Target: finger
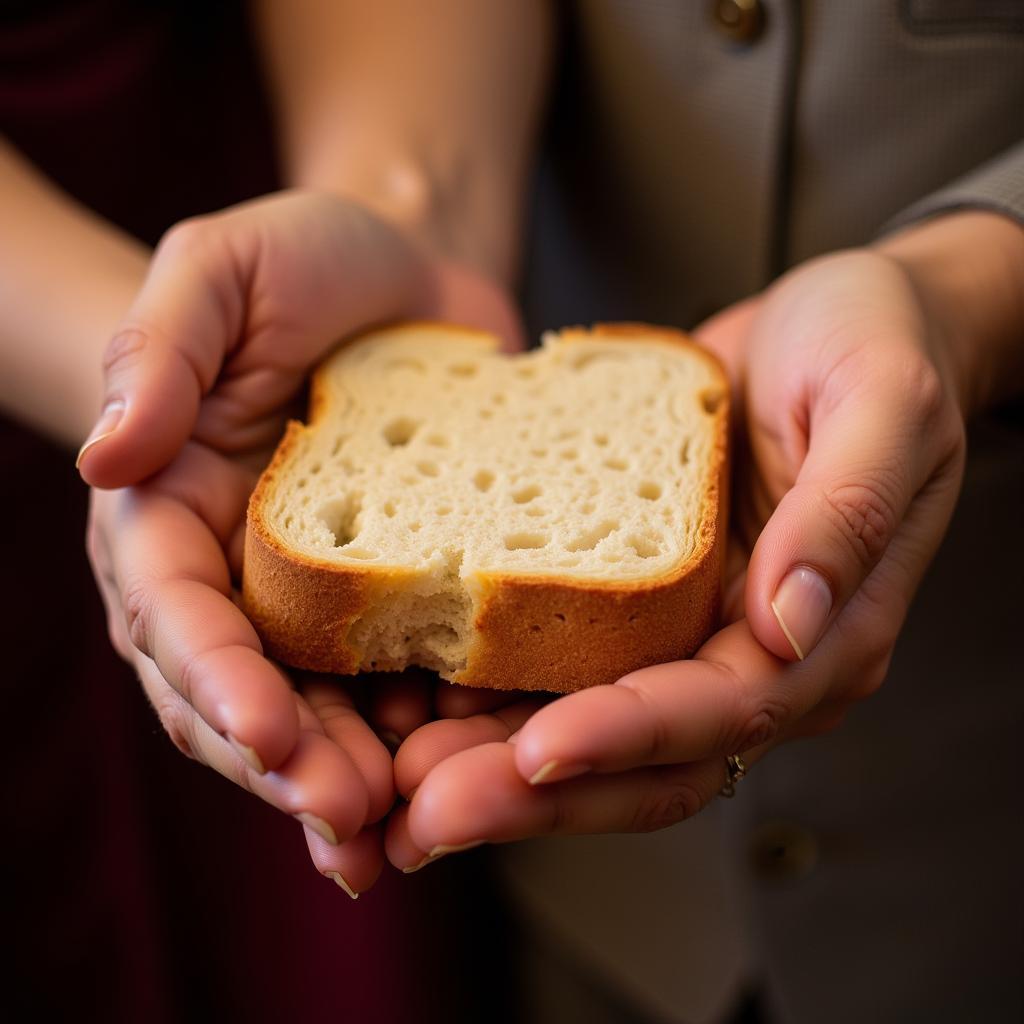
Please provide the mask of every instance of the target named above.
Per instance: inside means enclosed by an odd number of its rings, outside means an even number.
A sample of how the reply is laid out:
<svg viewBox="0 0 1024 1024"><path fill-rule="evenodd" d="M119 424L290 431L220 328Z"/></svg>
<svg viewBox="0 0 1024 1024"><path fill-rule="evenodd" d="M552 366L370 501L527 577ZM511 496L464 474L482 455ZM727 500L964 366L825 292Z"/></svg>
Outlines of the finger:
<svg viewBox="0 0 1024 1024"><path fill-rule="evenodd" d="M641 769L604 776L592 776L543 787L530 787L517 770L510 744L487 744L458 753L436 766L421 785L409 807L406 837L394 836L388 849L389 859L407 855L408 851L424 850L433 855L483 841L503 842L544 835L651 831L673 825L699 812L722 788L726 775L724 761L717 758L695 764Z"/></svg>
<svg viewBox="0 0 1024 1024"><path fill-rule="evenodd" d="M902 355L885 360L884 375L865 369L865 359L851 356L829 373L821 373L822 381L809 385L807 449L794 486L782 498L755 545L749 568L745 599L746 612L756 637L779 658L802 659L810 654L829 625L882 558L915 496L935 473L959 475L953 460L956 447L940 379L932 366L903 345ZM782 458L777 442L771 439L761 441L758 459L763 463Z"/></svg>
<svg viewBox="0 0 1024 1024"><path fill-rule="evenodd" d="M222 737L209 727L167 683L152 660L136 654L135 664L144 688L170 738L180 750L319 833L327 843L335 844L350 839L364 827L369 803L365 780L346 753L324 735L316 718L308 709L295 709L302 727L291 755L276 771L260 774Z"/></svg>
<svg viewBox="0 0 1024 1024"><path fill-rule="evenodd" d="M365 828L348 841L335 845L330 844L308 826L304 826L304 833L312 861L321 874L333 881L354 900L373 886L382 872L384 863L383 830L381 825L372 825Z"/></svg>
<svg viewBox="0 0 1024 1024"><path fill-rule="evenodd" d="M212 388L229 347L238 341L245 321L245 295L224 237L211 227L212 220L196 219L180 224L166 235L155 252L147 278L128 315L110 343L104 357L104 410L79 456L79 468L87 483L101 487L122 486L140 481L170 462L192 432L202 396Z"/></svg>
<svg viewBox="0 0 1024 1024"><path fill-rule="evenodd" d="M261 655L261 644L251 624L232 601L229 576L220 544L195 512L177 500L151 487L110 496L109 529L117 534L117 544L110 546L117 589L130 637L138 649L155 660L162 674L216 732L228 735L255 754L255 765L276 769L292 751L298 732L295 705L288 678Z"/></svg>
<svg viewBox="0 0 1024 1024"><path fill-rule="evenodd" d="M627 675L614 685L599 686L568 695L539 710L521 729L514 743L516 764L523 780L547 784L591 773L619 772L635 767L693 762L743 751L764 742L816 704L826 683L825 678L775 658L754 638L745 619L717 633L691 660L653 666Z"/></svg>
<svg viewBox="0 0 1024 1024"><path fill-rule="evenodd" d="M395 791L391 756L379 738L354 707L351 697L343 687L322 677L312 677L303 681L303 695L310 708L316 716L326 736L347 754L364 780L369 797L367 820L374 823L384 817L394 803Z"/></svg>
<svg viewBox="0 0 1024 1024"><path fill-rule="evenodd" d="M400 794L407 797L418 787L428 772L437 764L461 750L486 743L505 741L522 727L539 706L538 702L530 700L487 714L478 715L465 719L440 720L426 724L410 736L399 749L395 757L394 769L396 786Z"/></svg>
<svg viewBox="0 0 1024 1024"><path fill-rule="evenodd" d="M387 820L385 831L384 848L387 859L392 865L405 873L412 873L427 864L431 859L429 853L415 844L408 830L408 805L403 804L395 808Z"/></svg>

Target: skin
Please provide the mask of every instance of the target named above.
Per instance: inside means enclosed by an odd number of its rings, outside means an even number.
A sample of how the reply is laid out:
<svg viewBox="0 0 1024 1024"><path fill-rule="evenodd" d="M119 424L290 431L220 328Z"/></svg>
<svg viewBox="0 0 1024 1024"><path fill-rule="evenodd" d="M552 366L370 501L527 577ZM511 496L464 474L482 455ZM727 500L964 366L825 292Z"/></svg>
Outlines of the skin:
<svg viewBox="0 0 1024 1024"><path fill-rule="evenodd" d="M87 430L80 409L104 407L80 466L96 487L89 545L118 649L135 665L150 698L178 747L289 813L301 815L315 865L357 893L372 884L386 854L400 868L421 865L436 848L550 833L650 829L672 824L706 805L723 783L723 755L741 750L751 765L777 742L835 727L847 707L879 686L908 602L943 533L959 487L965 415L1022 386L1019 339L1023 323L1024 233L1007 219L984 213L954 214L904 232L881 246L817 260L700 328L700 337L729 365L741 409L729 623L689 662L645 669L613 685L548 702L458 692L406 680L378 687L375 696L322 679L290 681L260 653L258 640L232 600L245 497L311 367L338 337L380 320L405 315L446 317L494 329L515 344L518 327L504 287L515 267L524 175L544 76L548 30L541 3L506 21L474 18L470 0L453 0L450 15L424 18L400 41L383 21L351 22L366 5L307 1L283 24L275 4L264 4L265 44L278 95L290 176L301 188L181 225L168 234L153 258L61 197L13 159L0 163L12 200L36 198L38 215L80 243L73 272L93 278L80 292L81 385L70 386L64 413L47 396L53 373L20 350L62 334L51 309L19 307L20 285L44 280L46 263L27 259L31 244L0 250L0 262L16 314L5 319L3 355L20 375L1 400L63 438ZM820 641L799 661L769 606L777 584L794 565L812 565L831 588L832 614ZM474 48L487 89L468 89L451 70L451 26ZM103 390L89 371L109 337ZM387 747L366 717L392 745L404 739L389 778ZM396 788L407 799L386 817Z"/></svg>

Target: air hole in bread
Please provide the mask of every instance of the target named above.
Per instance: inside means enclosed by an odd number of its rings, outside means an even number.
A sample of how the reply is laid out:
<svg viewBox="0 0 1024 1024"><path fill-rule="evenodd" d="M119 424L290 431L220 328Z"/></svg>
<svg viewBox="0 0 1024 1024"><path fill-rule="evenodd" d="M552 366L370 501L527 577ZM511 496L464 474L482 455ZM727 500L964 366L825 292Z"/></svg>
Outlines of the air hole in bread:
<svg viewBox="0 0 1024 1024"><path fill-rule="evenodd" d="M394 502L389 500L383 504L383 512L387 518L392 518L396 515L397 509Z"/></svg>
<svg viewBox="0 0 1024 1024"><path fill-rule="evenodd" d="M660 546L654 541L648 537L640 535L632 535L626 539L626 544L633 549L639 558L648 558L655 557L660 554Z"/></svg>
<svg viewBox="0 0 1024 1024"><path fill-rule="evenodd" d="M540 506L532 505L524 511L526 515L532 517L541 517L545 515L545 510Z"/></svg>
<svg viewBox="0 0 1024 1024"><path fill-rule="evenodd" d="M301 489L306 487L308 483L308 479L304 477L298 480L296 486Z"/></svg>
<svg viewBox="0 0 1024 1024"><path fill-rule="evenodd" d="M618 521L606 520L593 528L580 534L576 539L566 546L566 551L575 552L593 550L600 542L612 534L619 526Z"/></svg>
<svg viewBox="0 0 1024 1024"><path fill-rule="evenodd" d="M522 379L530 379L536 376L536 370L534 367L526 366L520 366L515 371L515 375Z"/></svg>
<svg viewBox="0 0 1024 1024"><path fill-rule="evenodd" d="M554 618L558 621L563 623L566 622L566 616L562 613L554 613Z"/></svg>
<svg viewBox="0 0 1024 1024"><path fill-rule="evenodd" d="M433 478L440 474L440 469L437 463L431 460L422 460L416 463L417 470L424 476Z"/></svg>
<svg viewBox="0 0 1024 1024"><path fill-rule="evenodd" d="M724 393L717 390L706 390L701 392L699 397L701 405L705 413L709 415L714 415L718 410L724 398Z"/></svg>
<svg viewBox="0 0 1024 1024"><path fill-rule="evenodd" d="M689 455L689 447L690 443L688 438L683 443L680 450L680 462L682 465L686 465L690 462Z"/></svg>
<svg viewBox="0 0 1024 1024"><path fill-rule="evenodd" d="M569 460L575 460L578 456L578 451L574 448L563 449L560 453L562 459Z"/></svg>
<svg viewBox="0 0 1024 1024"><path fill-rule="evenodd" d="M484 408L479 411L479 415L481 419L489 420L493 418L494 414L492 409Z"/></svg>
<svg viewBox="0 0 1024 1024"><path fill-rule="evenodd" d="M542 494L542 489L538 486L534 484L530 484L512 492L512 498L515 503L520 504L526 504Z"/></svg>
<svg viewBox="0 0 1024 1024"><path fill-rule="evenodd" d="M505 536L505 546L507 550L539 549L545 547L549 542L548 537L543 534L527 532L521 532Z"/></svg>
<svg viewBox="0 0 1024 1024"><path fill-rule="evenodd" d="M319 474L322 470L322 465L320 462L316 462L310 467L310 471L311 475Z"/></svg>
<svg viewBox="0 0 1024 1024"><path fill-rule="evenodd" d="M427 436L426 443L434 447L445 448L449 447L449 439L444 435L435 432Z"/></svg>
<svg viewBox="0 0 1024 1024"><path fill-rule="evenodd" d="M411 440L420 426L420 422L408 417L399 417L386 424L382 432L384 438L388 445L395 447L407 445Z"/></svg>
<svg viewBox="0 0 1024 1024"><path fill-rule="evenodd" d="M477 472L473 478L474 485L478 491L485 493L490 489L493 484L496 476L488 470L482 469Z"/></svg>
<svg viewBox="0 0 1024 1024"><path fill-rule="evenodd" d="M611 457L603 460L603 464L606 468L618 471L625 471L628 467L628 462L622 458L616 457Z"/></svg>
<svg viewBox="0 0 1024 1024"><path fill-rule="evenodd" d="M502 406L506 403L506 399L505 395L499 392L492 395L492 403L497 406Z"/></svg>
<svg viewBox="0 0 1024 1024"><path fill-rule="evenodd" d="M421 522L415 521L409 524L409 530L414 533L418 532L421 528Z"/></svg>
<svg viewBox="0 0 1024 1024"><path fill-rule="evenodd" d="M320 506L317 515L333 539L333 545L339 548L351 543L359 532L357 520L361 511L362 503L360 494L349 494L329 500Z"/></svg>
<svg viewBox="0 0 1024 1024"><path fill-rule="evenodd" d="M401 370L406 370L420 373L424 373L426 369L425 365L420 361L410 358L401 358L392 360L387 363L387 369L392 371Z"/></svg>
<svg viewBox="0 0 1024 1024"><path fill-rule="evenodd" d="M582 504L580 510L583 515L588 515L593 512L595 507L593 502L586 502Z"/></svg>
<svg viewBox="0 0 1024 1024"><path fill-rule="evenodd" d="M541 632L541 626L538 624L531 624L529 628L530 632L535 633Z"/></svg>
<svg viewBox="0 0 1024 1024"><path fill-rule="evenodd" d="M447 516L452 513L452 508L446 505L442 505L437 508L437 515L442 517Z"/></svg>
<svg viewBox="0 0 1024 1024"><path fill-rule="evenodd" d="M330 455L333 459L338 454L346 439L344 436L340 436L335 439L331 448Z"/></svg>
<svg viewBox="0 0 1024 1024"><path fill-rule="evenodd" d="M662 488L658 483L651 481L642 481L637 488L637 493L639 497L649 500L656 500L662 495Z"/></svg>
<svg viewBox="0 0 1024 1024"><path fill-rule="evenodd" d="M474 363L457 363L449 366L448 371L452 376L463 378L470 378L475 376L478 371L478 366Z"/></svg>
<svg viewBox="0 0 1024 1024"><path fill-rule="evenodd" d="M600 433L594 436L594 443L600 447L606 447L609 442L608 434Z"/></svg>
<svg viewBox="0 0 1024 1024"><path fill-rule="evenodd" d="M541 458L546 457L548 453L548 449L544 447L538 447L530 449L531 455L537 458Z"/></svg>

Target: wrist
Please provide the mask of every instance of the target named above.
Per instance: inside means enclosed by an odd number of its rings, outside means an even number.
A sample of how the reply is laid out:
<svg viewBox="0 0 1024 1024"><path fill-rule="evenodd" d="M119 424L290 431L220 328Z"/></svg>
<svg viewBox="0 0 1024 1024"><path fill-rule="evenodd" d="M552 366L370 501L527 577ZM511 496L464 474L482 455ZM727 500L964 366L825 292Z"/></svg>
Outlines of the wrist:
<svg viewBox="0 0 1024 1024"><path fill-rule="evenodd" d="M913 226L880 241L874 248L900 265L914 287L931 330L931 341L941 347L965 419L989 406L1024 389L1024 285L1024 229L1007 216L979 210L950 213Z"/></svg>
<svg viewBox="0 0 1024 1024"><path fill-rule="evenodd" d="M518 212L508 212L509 200L499 195L484 175L475 175L456 166L432 167L427 160L412 157L393 156L383 160L334 162L303 168L295 174L296 185L353 199L394 226L433 255L474 269L500 286L509 287L514 276Z"/></svg>

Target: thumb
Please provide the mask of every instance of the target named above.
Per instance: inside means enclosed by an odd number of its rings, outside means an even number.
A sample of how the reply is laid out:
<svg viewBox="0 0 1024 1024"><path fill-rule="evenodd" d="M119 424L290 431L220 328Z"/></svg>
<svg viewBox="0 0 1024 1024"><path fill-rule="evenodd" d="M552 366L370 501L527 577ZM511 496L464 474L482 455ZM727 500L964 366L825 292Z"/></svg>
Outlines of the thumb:
<svg viewBox="0 0 1024 1024"><path fill-rule="evenodd" d="M869 388L852 387L839 398L829 394L810 409L807 452L794 485L783 497L759 537L751 557L745 594L745 610L756 638L771 652L788 660L807 658L841 608L850 600L885 553L899 528L911 502L927 481L937 463L927 429L931 403L896 387L878 387L877 382ZM751 438L758 466L780 464L780 453L769 450L781 441Z"/></svg>
<svg viewBox="0 0 1024 1024"><path fill-rule="evenodd" d="M200 219L183 222L167 234L156 251L146 280L130 312L108 345L103 359L104 399L101 414L78 455L77 467L88 484L109 489L136 483L169 464L193 431L202 396L212 388L227 352L241 332L244 305L241 285L231 270L232 260L211 258L219 242Z"/></svg>

